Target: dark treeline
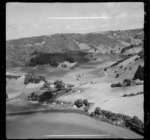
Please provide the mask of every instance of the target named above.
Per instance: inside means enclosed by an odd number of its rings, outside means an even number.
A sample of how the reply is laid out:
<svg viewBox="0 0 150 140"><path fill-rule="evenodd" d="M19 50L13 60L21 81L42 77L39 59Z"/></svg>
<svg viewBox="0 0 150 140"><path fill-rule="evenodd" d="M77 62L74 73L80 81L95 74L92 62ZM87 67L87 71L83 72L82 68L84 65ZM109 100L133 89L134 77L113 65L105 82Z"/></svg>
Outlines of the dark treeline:
<svg viewBox="0 0 150 140"><path fill-rule="evenodd" d="M74 52L70 51L72 52L62 53L56 53L52 54L48 53L35 52L32 54L33 56L30 60L26 65L32 66L46 64L50 64L50 65L55 67L58 66L59 63L66 61L71 62L69 63L80 62L80 63L87 62L89 60L87 56L88 53L82 52Z"/></svg>

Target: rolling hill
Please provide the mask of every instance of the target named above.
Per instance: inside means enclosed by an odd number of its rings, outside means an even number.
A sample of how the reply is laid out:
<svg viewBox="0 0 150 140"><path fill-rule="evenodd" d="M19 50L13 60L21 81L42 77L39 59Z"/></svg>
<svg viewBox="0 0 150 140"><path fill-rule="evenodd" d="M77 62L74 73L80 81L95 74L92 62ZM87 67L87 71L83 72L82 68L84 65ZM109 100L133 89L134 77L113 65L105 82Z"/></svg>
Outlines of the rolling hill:
<svg viewBox="0 0 150 140"><path fill-rule="evenodd" d="M61 34L57 34L33 37L16 39L17 40L10 40L6 41L6 68L29 65L44 64L49 64L53 66L57 66L57 64L56 63L70 60L70 62L79 62L77 63L83 62L85 58L86 60L90 60L88 55L90 54L99 53L106 54L111 53L116 54L129 55L138 53L143 50L143 29L134 29L136 30L118 31L111 31L100 33L95 33L79 34L75 33Z"/></svg>

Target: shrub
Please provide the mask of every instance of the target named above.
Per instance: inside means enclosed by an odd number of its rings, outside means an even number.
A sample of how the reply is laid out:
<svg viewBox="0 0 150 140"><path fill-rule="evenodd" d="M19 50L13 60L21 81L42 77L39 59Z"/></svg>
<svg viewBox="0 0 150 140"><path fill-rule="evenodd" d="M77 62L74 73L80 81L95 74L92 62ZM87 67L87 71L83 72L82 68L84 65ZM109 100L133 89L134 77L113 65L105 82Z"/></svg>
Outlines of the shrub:
<svg viewBox="0 0 150 140"><path fill-rule="evenodd" d="M104 71L107 71L107 68L104 68Z"/></svg>
<svg viewBox="0 0 150 140"><path fill-rule="evenodd" d="M31 98L30 94L29 96L28 94L28 98Z"/></svg>
<svg viewBox="0 0 150 140"><path fill-rule="evenodd" d="M122 65L118 68L122 68L124 66Z"/></svg>
<svg viewBox="0 0 150 140"><path fill-rule="evenodd" d="M123 97L126 97L128 95L124 94Z"/></svg>
<svg viewBox="0 0 150 140"><path fill-rule="evenodd" d="M90 116L95 116L95 114L96 113L92 112L91 111Z"/></svg>
<svg viewBox="0 0 150 140"><path fill-rule="evenodd" d="M32 98L36 95L35 94L33 91L31 94L31 98Z"/></svg>
<svg viewBox="0 0 150 140"><path fill-rule="evenodd" d="M94 112L96 116L97 115L100 115L101 113L101 109L98 107L96 107Z"/></svg>
<svg viewBox="0 0 150 140"><path fill-rule="evenodd" d="M118 78L119 77L119 73L118 75L117 73L115 78Z"/></svg>
<svg viewBox="0 0 150 140"><path fill-rule="evenodd" d="M83 106L83 102L82 99L78 99L77 102L76 100L74 104L79 108Z"/></svg>
<svg viewBox="0 0 150 140"><path fill-rule="evenodd" d="M39 83L41 81L46 81L45 77L36 75L32 73L29 73L25 75L24 84L33 83Z"/></svg>
<svg viewBox="0 0 150 140"><path fill-rule="evenodd" d="M39 96L37 95L35 95L34 98L35 101L38 101L39 100Z"/></svg>
<svg viewBox="0 0 150 140"><path fill-rule="evenodd" d="M131 80L129 79L124 79L123 84L125 84L127 86L131 86Z"/></svg>
<svg viewBox="0 0 150 140"><path fill-rule="evenodd" d="M61 81L60 80L56 80L54 83L55 87L58 91L64 89L65 88L65 84Z"/></svg>
<svg viewBox="0 0 150 140"><path fill-rule="evenodd" d="M86 98L85 100L84 98L83 103L85 106L89 106L88 100Z"/></svg>
<svg viewBox="0 0 150 140"><path fill-rule="evenodd" d="M121 83L117 82L119 83L115 83L111 84L111 87L121 87L122 86Z"/></svg>
<svg viewBox="0 0 150 140"><path fill-rule="evenodd" d="M112 115L112 112L110 111L106 111L105 113L105 117L108 119L110 119Z"/></svg>
<svg viewBox="0 0 150 140"><path fill-rule="evenodd" d="M85 112L88 112L88 108L89 109L87 105L84 109Z"/></svg>
<svg viewBox="0 0 150 140"><path fill-rule="evenodd" d="M70 88L74 87L74 85L70 84L68 84L69 89Z"/></svg>

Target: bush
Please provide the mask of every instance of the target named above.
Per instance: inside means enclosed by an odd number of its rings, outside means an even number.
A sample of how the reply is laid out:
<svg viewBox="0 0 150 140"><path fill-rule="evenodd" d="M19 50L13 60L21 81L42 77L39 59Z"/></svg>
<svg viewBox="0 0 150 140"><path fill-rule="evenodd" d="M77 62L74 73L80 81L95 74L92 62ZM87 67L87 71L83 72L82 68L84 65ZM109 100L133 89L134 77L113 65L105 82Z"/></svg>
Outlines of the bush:
<svg viewBox="0 0 150 140"><path fill-rule="evenodd" d="M89 106L88 100L86 98L85 100L84 98L83 103L85 106Z"/></svg>
<svg viewBox="0 0 150 140"><path fill-rule="evenodd" d="M121 87L122 86L121 83L117 82L119 83L115 83L111 84L111 87Z"/></svg>
<svg viewBox="0 0 150 140"><path fill-rule="evenodd" d="M31 98L32 98L36 95L35 94L33 91L31 94Z"/></svg>
<svg viewBox="0 0 150 140"><path fill-rule="evenodd" d="M122 68L124 66L122 65L118 68Z"/></svg>
<svg viewBox="0 0 150 140"><path fill-rule="evenodd" d="M69 89L70 88L74 87L74 85L70 84L68 84Z"/></svg>
<svg viewBox="0 0 150 140"><path fill-rule="evenodd" d="M85 108L84 106L84 111L87 112L88 112L88 108L89 109L87 105Z"/></svg>
<svg viewBox="0 0 150 140"><path fill-rule="evenodd" d="M39 96L37 95L35 95L34 98L35 101L38 101L39 100Z"/></svg>
<svg viewBox="0 0 150 140"><path fill-rule="evenodd" d="M61 81L60 80L56 80L54 83L55 87L58 91L64 89L65 88L65 84Z"/></svg>
<svg viewBox="0 0 150 140"><path fill-rule="evenodd" d="M131 80L129 79L124 79L123 84L127 86L131 86Z"/></svg>
<svg viewBox="0 0 150 140"><path fill-rule="evenodd" d="M25 75L24 84L33 83L39 83L41 81L46 81L45 77L36 75L32 73L29 73Z"/></svg>
<svg viewBox="0 0 150 140"><path fill-rule="evenodd" d="M104 68L104 71L107 71L107 68Z"/></svg>
<svg viewBox="0 0 150 140"><path fill-rule="evenodd" d="M31 98L30 94L28 97L29 98Z"/></svg>
<svg viewBox="0 0 150 140"><path fill-rule="evenodd" d="M92 112L91 111L90 116L95 116L95 114L96 113Z"/></svg>
<svg viewBox="0 0 150 140"><path fill-rule="evenodd" d="M100 115L101 113L101 109L98 107L96 107L94 112L96 116L97 115Z"/></svg>
<svg viewBox="0 0 150 140"><path fill-rule="evenodd" d="M82 99L78 99L77 102L76 100L74 104L79 108L83 106L83 102Z"/></svg>

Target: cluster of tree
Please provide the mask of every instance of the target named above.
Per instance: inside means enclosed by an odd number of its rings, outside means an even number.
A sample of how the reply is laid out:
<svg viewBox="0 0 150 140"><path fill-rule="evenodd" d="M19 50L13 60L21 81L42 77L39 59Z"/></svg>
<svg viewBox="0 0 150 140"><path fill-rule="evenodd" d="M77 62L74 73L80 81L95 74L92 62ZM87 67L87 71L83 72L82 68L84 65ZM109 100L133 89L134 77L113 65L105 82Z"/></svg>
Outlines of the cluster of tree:
<svg viewBox="0 0 150 140"><path fill-rule="evenodd" d="M40 95L36 95L33 91L29 97L28 95L28 99L32 99L30 100L35 101L41 102L46 101L52 98L53 96L52 92L51 91L48 91L44 92L44 93Z"/></svg>
<svg viewBox="0 0 150 140"><path fill-rule="evenodd" d="M130 57L125 57L124 59L120 60L119 60L110 66L106 68L109 68L115 66L129 58Z"/></svg>
<svg viewBox="0 0 150 140"><path fill-rule="evenodd" d="M140 135L144 135L144 123L136 116L131 117L133 118L129 117L125 117L124 122L125 126L134 131L137 133L142 134Z"/></svg>
<svg viewBox="0 0 150 140"><path fill-rule="evenodd" d="M102 110L98 107L96 107L93 113L92 111L90 114L90 116L94 117L95 116L100 117L101 115L101 119L104 121L111 122L109 123L117 124L121 126L126 127L142 135L144 135L144 123L136 116L131 117L123 114L113 113L110 111ZM114 123L114 122L118 122L119 123Z"/></svg>
<svg viewBox="0 0 150 140"><path fill-rule="evenodd" d="M33 92L32 91L31 95L28 96L28 99L31 99L33 101L38 101L39 100L39 96L37 95Z"/></svg>
<svg viewBox="0 0 150 140"><path fill-rule="evenodd" d="M59 63L65 62L63 61L67 61L71 63L78 62L80 63L87 62L89 59L86 57L88 53L84 52L74 52L70 51L72 52L62 53L52 53L54 54L46 53L39 52L35 55L34 55L26 65L34 66L37 65L50 64L52 66L56 67L60 64Z"/></svg>
<svg viewBox="0 0 150 140"><path fill-rule="evenodd" d="M138 93L133 94L135 93L128 94L124 94L123 97L129 97L139 95L144 93L142 92L136 92Z"/></svg>
<svg viewBox="0 0 150 140"><path fill-rule="evenodd" d="M25 75L24 84L33 83L39 83L41 81L47 82L46 81L45 77L37 75L36 75L33 73L28 73Z"/></svg>
<svg viewBox="0 0 150 140"><path fill-rule="evenodd" d="M122 86L120 82L116 83L111 84L111 87L121 87Z"/></svg>
<svg viewBox="0 0 150 140"><path fill-rule="evenodd" d="M132 80L128 79L124 79L123 83L119 83L121 82L111 84L111 87L118 87L131 86L132 82Z"/></svg>
<svg viewBox="0 0 150 140"><path fill-rule="evenodd" d="M89 106L89 103L87 99L81 100L83 99L78 99L74 102L74 106L75 105L79 108L84 106L82 105Z"/></svg>
<svg viewBox="0 0 150 140"><path fill-rule="evenodd" d="M6 75L6 78L10 79L14 79L12 78L17 79L22 76L10 75Z"/></svg>
<svg viewBox="0 0 150 140"><path fill-rule="evenodd" d="M50 84L52 83L48 82L45 82L41 88L40 87L41 90L48 89L46 90L51 90Z"/></svg>
<svg viewBox="0 0 150 140"><path fill-rule="evenodd" d="M126 47L121 50L121 53L124 53L126 50L131 49L136 46L134 45L130 44L132 45Z"/></svg>

